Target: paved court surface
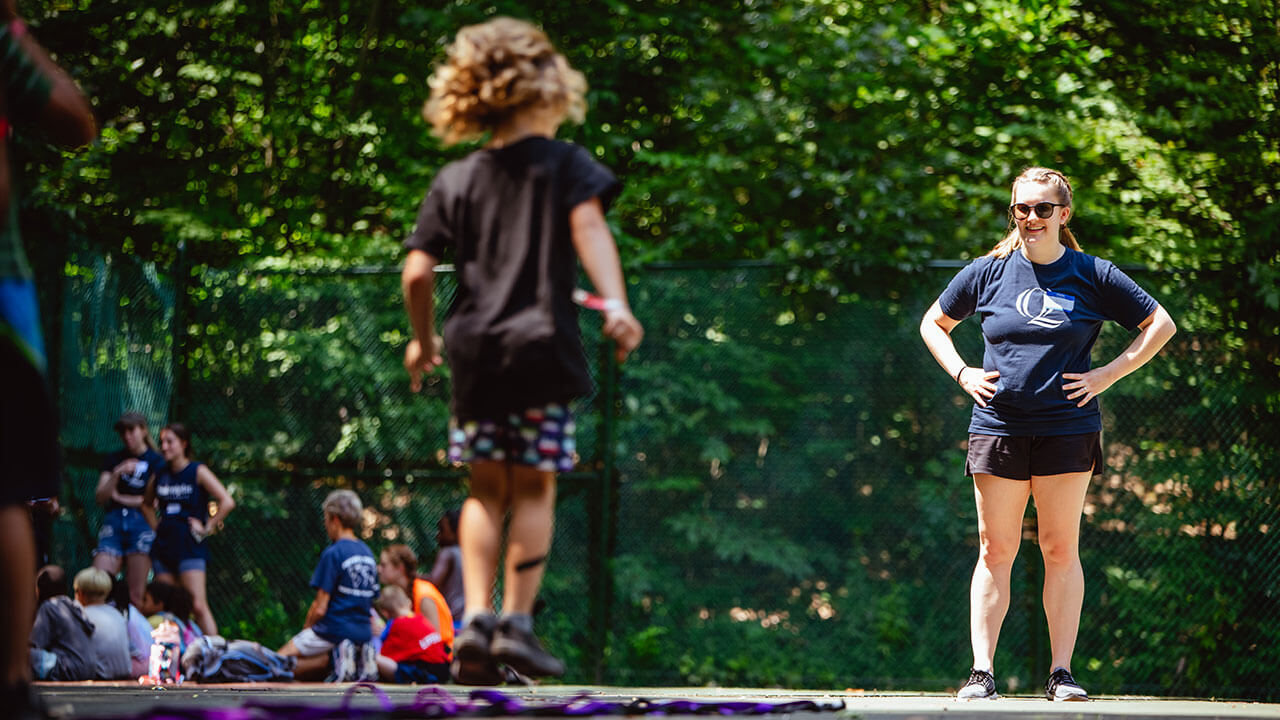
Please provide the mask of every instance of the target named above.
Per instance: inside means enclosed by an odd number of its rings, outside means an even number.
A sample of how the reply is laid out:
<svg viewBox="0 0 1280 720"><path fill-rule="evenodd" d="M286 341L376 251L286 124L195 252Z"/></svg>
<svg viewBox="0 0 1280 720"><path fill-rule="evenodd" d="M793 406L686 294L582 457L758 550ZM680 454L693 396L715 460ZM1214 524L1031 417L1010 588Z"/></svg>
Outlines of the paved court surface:
<svg viewBox="0 0 1280 720"><path fill-rule="evenodd" d="M826 707L842 701L845 709L790 713L792 720L850 720L854 718L906 720L975 720L986 717L1001 720L1040 718L1055 720L1095 718L1102 720L1173 718L1181 720L1253 718L1280 718L1280 705L1248 702L1116 697L1099 698L1089 703L1052 703L1034 696L1008 697L995 701L961 703L940 694L923 694L759 689L691 688L635 688L553 685L529 688L501 688L506 693L527 705L561 702L582 694L593 700L628 703L640 697L656 702L688 700L706 703L736 701L780 703L812 699ZM348 686L302 683L284 684L200 685L192 684L155 688L126 683L88 683L40 683L37 688L51 710L60 717L100 720L145 717L159 709L175 710L177 716L193 710L242 707L245 702L267 705L341 708ZM397 706L409 705L421 687L378 685ZM379 709L379 699L363 690L352 699L356 709ZM466 700L469 688L443 686L457 700ZM262 710L264 720L272 714Z"/></svg>

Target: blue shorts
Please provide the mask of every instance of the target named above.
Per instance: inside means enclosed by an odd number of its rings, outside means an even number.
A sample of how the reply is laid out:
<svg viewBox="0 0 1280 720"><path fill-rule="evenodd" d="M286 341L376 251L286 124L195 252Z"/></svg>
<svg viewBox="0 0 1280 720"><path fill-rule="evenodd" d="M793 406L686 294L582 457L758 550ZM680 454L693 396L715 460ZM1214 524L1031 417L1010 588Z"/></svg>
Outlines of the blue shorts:
<svg viewBox="0 0 1280 720"><path fill-rule="evenodd" d="M151 556L154 572L158 574L164 573L177 575L190 570L206 571L209 555L209 550L206 541L196 541L184 519L180 522L166 522L161 524L151 550Z"/></svg>
<svg viewBox="0 0 1280 720"><path fill-rule="evenodd" d="M450 421L448 458L452 463L463 463L484 460L525 465L547 472L564 472L572 470L576 461L575 422L567 406L556 402L543 407L527 409L522 413L513 413L502 419L471 420L460 423L455 419Z"/></svg>
<svg viewBox="0 0 1280 720"><path fill-rule="evenodd" d="M98 538L99 543L93 554L105 554L117 557L128 554L149 554L156 536L155 531L149 526L140 510L129 508L117 507L108 511L104 516Z"/></svg>
<svg viewBox="0 0 1280 720"><path fill-rule="evenodd" d="M176 572L171 566L166 565L165 561L158 558L152 554L152 563L154 574L168 574L178 576L187 571L195 570L207 572L207 558L199 557L194 557L184 558L178 561Z"/></svg>

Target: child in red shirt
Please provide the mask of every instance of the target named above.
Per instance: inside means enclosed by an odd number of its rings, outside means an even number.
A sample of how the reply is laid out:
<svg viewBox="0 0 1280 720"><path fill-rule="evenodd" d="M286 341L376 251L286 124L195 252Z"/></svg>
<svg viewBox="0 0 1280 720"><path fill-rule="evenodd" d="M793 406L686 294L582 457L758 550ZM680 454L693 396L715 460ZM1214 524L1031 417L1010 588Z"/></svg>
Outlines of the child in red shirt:
<svg viewBox="0 0 1280 720"><path fill-rule="evenodd" d="M447 682L450 678L447 650L442 641L440 633L423 617L413 612L412 603L405 592L399 586L385 586L374 604L375 608L387 621L382 637L381 652L377 659L379 674L383 680L403 684L430 684Z"/></svg>

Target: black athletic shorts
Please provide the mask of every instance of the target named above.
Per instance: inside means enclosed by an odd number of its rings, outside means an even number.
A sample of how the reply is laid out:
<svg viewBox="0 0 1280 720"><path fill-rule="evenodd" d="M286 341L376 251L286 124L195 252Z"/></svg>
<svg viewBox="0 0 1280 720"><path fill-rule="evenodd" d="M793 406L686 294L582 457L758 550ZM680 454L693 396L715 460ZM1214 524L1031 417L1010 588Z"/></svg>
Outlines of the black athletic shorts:
<svg viewBox="0 0 1280 720"><path fill-rule="evenodd" d="M1030 480L1032 476L1044 476L1093 470L1093 476L1102 474L1101 432L1092 432L1083 434L1051 436L1005 436L970 434L966 462L966 475L973 476L976 472L1016 480Z"/></svg>

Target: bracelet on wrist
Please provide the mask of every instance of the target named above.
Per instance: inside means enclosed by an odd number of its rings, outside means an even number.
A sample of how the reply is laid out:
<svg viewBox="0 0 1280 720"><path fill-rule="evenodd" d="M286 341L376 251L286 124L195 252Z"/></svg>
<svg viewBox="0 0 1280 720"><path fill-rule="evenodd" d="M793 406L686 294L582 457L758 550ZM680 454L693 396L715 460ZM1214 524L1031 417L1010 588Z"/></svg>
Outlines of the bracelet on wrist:
<svg viewBox="0 0 1280 720"><path fill-rule="evenodd" d="M967 366L962 366L956 373L954 377L956 382L960 384L960 378L964 370L967 369Z"/></svg>

